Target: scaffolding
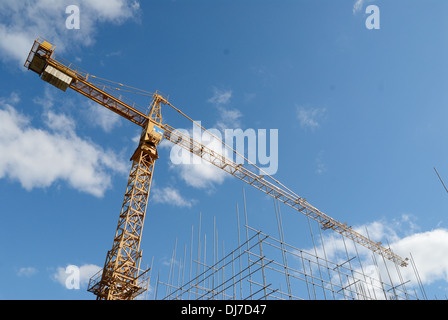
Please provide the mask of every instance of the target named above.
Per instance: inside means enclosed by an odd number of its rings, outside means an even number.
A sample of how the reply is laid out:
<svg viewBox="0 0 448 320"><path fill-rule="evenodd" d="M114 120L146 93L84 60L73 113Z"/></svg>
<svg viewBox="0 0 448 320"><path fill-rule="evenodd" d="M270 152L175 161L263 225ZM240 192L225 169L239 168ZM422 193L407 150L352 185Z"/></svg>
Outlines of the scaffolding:
<svg viewBox="0 0 448 320"><path fill-rule="evenodd" d="M365 300L408 300L427 299L412 256L410 261L411 267L404 276L399 267L377 254L371 253L371 262L367 262L359 253L355 241L351 244L341 236L340 244L344 244L339 256L329 259L327 253L329 244L325 244L320 227L312 226L312 221L308 218L309 231L313 245L311 249L305 250L285 242L282 219L278 204L274 201L278 232L278 236L274 237L248 225L246 208L244 208L245 225L240 225L240 216L237 209L237 228L238 244L233 249L226 251L224 243L218 245L216 222L214 217L212 257L207 256L207 234L201 235L201 213L199 217L199 230L196 249L193 248L194 229L192 225L190 249L185 243L183 253L178 248L177 239L171 256L168 279L161 279L160 273L153 279L147 295L148 299L179 300ZM246 240L242 240L241 234L245 234Z"/></svg>

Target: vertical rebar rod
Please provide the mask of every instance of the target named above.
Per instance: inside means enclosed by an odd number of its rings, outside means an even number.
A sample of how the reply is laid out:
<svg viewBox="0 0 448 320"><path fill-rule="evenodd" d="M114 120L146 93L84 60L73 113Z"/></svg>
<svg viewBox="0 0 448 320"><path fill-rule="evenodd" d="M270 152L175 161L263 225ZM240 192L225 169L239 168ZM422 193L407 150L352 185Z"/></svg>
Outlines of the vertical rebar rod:
<svg viewBox="0 0 448 320"><path fill-rule="evenodd" d="M193 236L194 228L192 224L191 230L191 234L190 251L190 259L189 276L189 282L191 282L192 274L192 266L193 248ZM191 292L189 289L188 296L189 301L191 298Z"/></svg>
<svg viewBox="0 0 448 320"><path fill-rule="evenodd" d="M169 286L167 286L167 291L166 295L167 297L170 293L171 295L172 282L174 278L174 266L176 253L177 245L177 237L175 240L175 247L173 251L172 257L170 262L170 266L169 277L168 282Z"/></svg>
<svg viewBox="0 0 448 320"><path fill-rule="evenodd" d="M245 219L246 233L247 247L249 252L249 242L248 244L249 237L248 230L247 225L248 227L247 209L246 204L245 190L243 187L243 197L244 209ZM252 288L251 275L252 275L250 267L250 258L248 254L249 277L249 281L250 295L252 298Z"/></svg>
<svg viewBox="0 0 448 320"><path fill-rule="evenodd" d="M214 266L216 262L216 244L217 240L216 221L216 216L214 216L213 219L213 261L212 265ZM212 278L212 288L216 287L215 286L215 278L217 275L215 271ZM219 279L216 279L216 283L218 283Z"/></svg>
<svg viewBox="0 0 448 320"><path fill-rule="evenodd" d="M206 286L205 279L207 278L205 277L206 271L206 256L207 250L206 252L207 246L207 240L206 233L204 233L204 247L203 254L204 258L203 259L203 270L204 270L202 274L203 274L203 281L202 281L205 292L206 291L209 289Z"/></svg>
<svg viewBox="0 0 448 320"><path fill-rule="evenodd" d="M336 265L336 267L332 270L338 270L336 271L337 273L337 277L340 283L340 287L342 288L342 295L344 298L345 299L347 298L346 295L345 291L342 277L340 267L340 265Z"/></svg>
<svg viewBox="0 0 448 320"><path fill-rule="evenodd" d="M354 277L353 270L351 262L352 259L350 257L348 252L347 247L345 240L345 237L341 236L344 246L344 247L346 254L348 260L347 260L349 267L350 272L353 280L353 284L356 281ZM354 298L353 291L351 290L349 290L349 292L352 298ZM348 274L347 277L347 282L350 283L350 280Z"/></svg>
<svg viewBox="0 0 448 320"><path fill-rule="evenodd" d="M237 220L238 238L238 243L239 253L239 257L241 257L241 248L240 229L239 212L238 203L236 206L237 216ZM239 275L240 279L239 283L240 287L240 299L244 298L243 297L242 282L241 280L242 260L241 258L238 259L239 263Z"/></svg>
<svg viewBox="0 0 448 320"><path fill-rule="evenodd" d="M325 245L320 227L317 229L319 230L320 240L322 245L322 249L324 257L329 281L331 290L330 288L330 290L334 299L336 299L335 297L333 283L330 272L330 269L328 264L328 260L326 252Z"/></svg>
<svg viewBox="0 0 448 320"><path fill-rule="evenodd" d="M384 282L382 280L381 273L378 266L374 253L372 253L372 259L376 268L378 275L379 281L381 285L382 289L384 295L386 300L387 300L386 290L385 290L384 286ZM367 227L365 227L366 233L368 238L370 239L370 236Z"/></svg>
<svg viewBox="0 0 448 320"><path fill-rule="evenodd" d="M356 256L358 257L358 261L360 266L361 272L363 276L364 280L364 285L367 281L366 276L364 270L363 264L362 262L359 254L357 245L355 241L353 241L354 249L355 247ZM364 295L365 298L370 297L370 291L369 286L366 286L363 291Z"/></svg>
<svg viewBox="0 0 448 320"><path fill-rule="evenodd" d="M149 288L150 281L152 277L153 266L154 262L154 257L153 255L151 262L150 272L148 280L148 286Z"/></svg>
<svg viewBox="0 0 448 320"><path fill-rule="evenodd" d="M315 287L316 285L314 281L314 277L311 264L311 260L309 259L307 259L310 272L310 279L312 286L312 290L314 298L314 300L317 300L316 288Z"/></svg>
<svg viewBox="0 0 448 320"><path fill-rule="evenodd" d="M311 300L311 295L309 285L307 278L307 275L306 268L303 256L303 251L300 251L300 257L302 264L303 272L306 285L309 299Z"/></svg>
<svg viewBox="0 0 448 320"><path fill-rule="evenodd" d="M183 289L183 284L185 283L184 279L185 273L186 255L187 249L187 245L185 242L184 251L184 256L183 263L182 276L181 285Z"/></svg>
<svg viewBox="0 0 448 320"><path fill-rule="evenodd" d="M379 281L381 285L382 291L386 300L388 299L386 292L386 290L384 286L384 282L383 282L380 270L374 254L372 254L372 259L376 268L378 276Z"/></svg>
<svg viewBox="0 0 448 320"><path fill-rule="evenodd" d="M418 285L419 283L420 290L425 300L427 300L426 292L425 292L420 276L416 266L415 261L411 253L410 252L411 264L414 270L415 276L416 274Z"/></svg>
<svg viewBox="0 0 448 320"><path fill-rule="evenodd" d="M225 275L225 268L226 264L223 263L222 270L222 283L225 283L226 282ZM224 239L222 242L222 247L223 257L226 257L225 252ZM223 291L222 296L222 300L224 300L225 295L225 291Z"/></svg>
<svg viewBox="0 0 448 320"><path fill-rule="evenodd" d="M386 272L388 276L390 283L391 288L393 292L394 299L398 300L398 296L396 291L396 287L395 287L390 273L387 264L383 255L380 255L382 258L384 266L385 266Z"/></svg>
<svg viewBox="0 0 448 320"><path fill-rule="evenodd" d="M263 253L262 244L260 237L260 234L258 234L258 241L260 256L262 257L261 259L262 275L264 291L265 296L265 298L267 294L266 287L266 279L264 266L264 262L263 257L264 257Z"/></svg>
<svg viewBox="0 0 448 320"><path fill-rule="evenodd" d="M154 293L154 300L157 300L157 295L159 284L160 271L158 271L158 274L155 286Z"/></svg>
<svg viewBox="0 0 448 320"><path fill-rule="evenodd" d="M409 298L407 290L406 285L402 276L400 269L397 264L394 263L397 274L400 281L400 284L396 287L401 286L403 287L403 291L405 296L405 299L408 300ZM388 240L387 242L390 249L390 244Z"/></svg>
<svg viewBox="0 0 448 320"><path fill-rule="evenodd" d="M326 301L326 297L325 288L321 271L319 262L319 258L317 252L316 244L315 243L314 234L312 230L310 219L311 218L307 217L310 233L313 245L316 261L316 263L319 273L320 278L322 283L322 287L324 298Z"/></svg>
<svg viewBox="0 0 448 320"><path fill-rule="evenodd" d="M198 242L198 248L197 257L197 261L200 261L200 256L201 240L201 213L200 211L199 217L199 221ZM196 300L197 298L198 294L199 276L198 278L199 272L199 268L200 266L197 262L196 275Z"/></svg>
<svg viewBox="0 0 448 320"><path fill-rule="evenodd" d="M181 257L179 260L179 264L177 280L176 288L180 289L181 295L182 297L182 290L180 281L181 273L182 259Z"/></svg>
<svg viewBox="0 0 448 320"><path fill-rule="evenodd" d="M278 199L277 202L274 198L274 207L276 215L277 223L279 234L283 262L284 266L285 274L285 278L287 286L288 293L289 295L289 299L292 299L291 287L290 282L289 276L287 259L285 249L284 241L284 237L282 221L280 209L278 205Z"/></svg>
<svg viewBox="0 0 448 320"><path fill-rule="evenodd" d="M234 254L232 250L232 271L233 287L233 300L236 300L236 293L235 276L235 263L234 265L235 259Z"/></svg>
<svg viewBox="0 0 448 320"><path fill-rule="evenodd" d="M403 278L401 273L400 269L397 264L394 264L396 269L396 271L400 280L400 285L398 286L402 286L406 301L407 300L409 300L408 289L407 291L406 283Z"/></svg>

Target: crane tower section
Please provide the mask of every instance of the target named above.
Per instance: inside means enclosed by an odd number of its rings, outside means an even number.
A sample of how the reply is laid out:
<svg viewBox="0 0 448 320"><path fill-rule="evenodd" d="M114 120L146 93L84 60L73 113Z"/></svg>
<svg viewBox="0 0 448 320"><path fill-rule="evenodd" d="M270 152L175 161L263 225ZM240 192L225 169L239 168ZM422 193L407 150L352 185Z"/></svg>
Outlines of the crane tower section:
<svg viewBox="0 0 448 320"><path fill-rule="evenodd" d="M111 250L108 251L103 269L94 277L90 281L88 290L96 295L98 300L132 300L146 290L146 275L148 270L144 271L140 269L142 253L140 246L150 190L154 169L155 162L158 158L157 146L162 138L162 133L158 127L149 121L142 133L139 144L132 157L132 165L116 232ZM155 115L160 108L161 101L156 95L151 106L151 114L161 119L160 114Z"/></svg>

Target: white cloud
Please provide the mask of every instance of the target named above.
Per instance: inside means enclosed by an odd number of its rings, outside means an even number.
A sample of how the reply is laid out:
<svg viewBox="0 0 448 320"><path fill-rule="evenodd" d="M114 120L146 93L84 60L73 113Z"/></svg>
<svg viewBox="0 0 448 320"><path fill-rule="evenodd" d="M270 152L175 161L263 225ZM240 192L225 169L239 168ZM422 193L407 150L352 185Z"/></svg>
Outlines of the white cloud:
<svg viewBox="0 0 448 320"><path fill-rule="evenodd" d="M178 146L166 141L162 141L159 145L161 149L166 148L170 148L170 158L171 162L170 167L177 172L180 177L188 185L196 188L213 190L214 185L223 183L226 178L231 176L229 174L201 158ZM212 135L201 130L197 127L188 130L184 129L179 129L180 132L192 138L211 149L216 153L232 159L230 155L230 151L223 147L223 143L217 139L223 140L223 130L233 128L240 128L242 113L237 109L228 106L232 96L232 90L222 90L214 88L212 97L207 101L215 106L219 113L219 117L213 129L207 129ZM193 132L197 129L200 131L198 138ZM213 137L214 134L218 139Z"/></svg>
<svg viewBox="0 0 448 320"><path fill-rule="evenodd" d="M404 214L401 218L395 221L377 221L361 226L355 227L354 230L361 234L368 236L374 241L381 241L384 247L390 247L392 251L404 259L412 257L423 285L428 285L435 282L439 282L445 287L448 281L448 230L441 228L428 231L417 232L417 228L411 216ZM312 248L304 251L316 253L321 257L326 256L331 262L342 263L350 257L359 256L362 262L364 273L376 279L380 278L378 274L389 284L391 279L395 285L409 281L407 287L418 287L418 281L414 270L409 260L407 267L399 267L400 276L393 263L376 255L377 265L372 261L372 251L360 245L354 246L352 241L343 238L334 231L330 234L324 234L325 253L321 243L316 247L316 251ZM361 272L361 268L357 268L357 272ZM404 231L405 235L399 235Z"/></svg>
<svg viewBox="0 0 448 320"><path fill-rule="evenodd" d="M183 197L177 189L169 187L165 187L160 189L154 186L151 191L152 200L156 203L163 203L168 204L179 207L191 207L196 201L192 199L187 199Z"/></svg>
<svg viewBox="0 0 448 320"><path fill-rule="evenodd" d="M94 43L99 23L109 23L120 24L129 19L137 16L139 12L139 2L131 0L98 0L94 1L86 0L23 0L19 1L13 0L2 0L0 4L0 48L2 60L15 60L22 66L34 41L38 36L42 36L57 46L60 53L71 47L87 46ZM70 30L66 28L66 20L69 16L66 12L66 7L74 4L80 7L80 30Z"/></svg>
<svg viewBox="0 0 448 320"><path fill-rule="evenodd" d="M77 190L101 197L110 186L112 174L125 174L127 170L126 162L118 157L111 150L104 150L90 141L84 140L76 134L74 121L65 115L57 114L50 110L43 113L47 129L34 128L27 117L20 113L3 99L0 103L0 178L8 178L21 184L24 189L31 190L35 188L44 188L53 185L59 181L63 181Z"/></svg>
<svg viewBox="0 0 448 320"><path fill-rule="evenodd" d="M16 92L12 92L9 97L0 97L0 104L16 104L20 102L20 98L18 94Z"/></svg>
<svg viewBox="0 0 448 320"><path fill-rule="evenodd" d="M366 2L371 2L374 0L356 0L353 6L352 10L354 15L359 13L359 12L363 11L364 7L366 7Z"/></svg>
<svg viewBox="0 0 448 320"><path fill-rule="evenodd" d="M327 170L327 166L324 160L324 152L322 149L318 154L315 161L317 167L315 172L320 175L326 172Z"/></svg>
<svg viewBox="0 0 448 320"><path fill-rule="evenodd" d="M76 125L74 120L63 114L57 114L50 110L43 114L47 127L51 129L55 132L64 132L68 135L70 135L70 136L75 134L75 129Z"/></svg>
<svg viewBox="0 0 448 320"><path fill-rule="evenodd" d="M215 127L222 131L229 128L241 128L241 121L242 113L238 109L229 107L228 105L230 102L232 95L232 90L222 90L215 88L213 89L214 93L213 96L207 100L210 103L214 104L217 109L219 113L219 118L216 123Z"/></svg>
<svg viewBox="0 0 448 320"><path fill-rule="evenodd" d="M102 268L96 265L92 264L85 264L78 267L76 266L79 272L79 277L78 281L80 286L85 287L87 286L91 277L95 275L98 271L102 269ZM66 282L68 277L74 275L72 271L66 272L67 268L57 267L56 272L52 275L52 279L59 283L66 288Z"/></svg>
<svg viewBox="0 0 448 320"><path fill-rule="evenodd" d="M183 164L179 165L179 170L181 178L189 185L196 188L207 189L211 190L215 184L222 184L227 176L228 174L222 170L207 162L205 162L198 164ZM194 156L195 158L198 156Z"/></svg>
<svg viewBox="0 0 448 320"><path fill-rule="evenodd" d="M326 118L326 108L310 108L298 107L297 110L297 117L299 121L301 127L305 129L309 129L313 130L319 127L320 126L320 122Z"/></svg>
<svg viewBox="0 0 448 320"><path fill-rule="evenodd" d="M101 106L96 103L89 101L88 106L87 115L90 123L101 128L106 132L109 133L115 128L121 125L121 117L115 113Z"/></svg>
<svg viewBox="0 0 448 320"><path fill-rule="evenodd" d="M353 6L353 14L355 14L361 11L364 5L365 0L356 0Z"/></svg>
<svg viewBox="0 0 448 320"><path fill-rule="evenodd" d="M219 130L224 131L225 129L240 128L241 128L241 120L242 114L239 110L231 108L218 107L219 113L220 113L220 117L217 122L216 126Z"/></svg>
<svg viewBox="0 0 448 320"><path fill-rule="evenodd" d="M24 277L29 277L37 273L39 271L35 268L33 267L21 267L17 273L17 274L19 277L26 276Z"/></svg>
<svg viewBox="0 0 448 320"><path fill-rule="evenodd" d="M417 267L421 279L424 284L429 284L441 280L448 283L448 230L444 229L437 229L433 230L414 234L401 239L393 244L393 247L397 252L407 256L411 253ZM411 272L409 266L406 271Z"/></svg>
<svg viewBox="0 0 448 320"><path fill-rule="evenodd" d="M209 100L208 98L208 102L212 103L216 105L221 105L229 103L230 100L232 96L232 91L230 90L222 90L215 88L213 89L214 93L213 95Z"/></svg>
<svg viewBox="0 0 448 320"><path fill-rule="evenodd" d="M33 99L33 102L41 106L45 109L51 108L54 104L54 102L55 98L52 90L55 90L48 85L44 87L44 93L43 97L38 96Z"/></svg>
<svg viewBox="0 0 448 320"><path fill-rule="evenodd" d="M94 13L98 15L98 19L105 21L109 21L117 23L121 23L125 20L130 18L140 9L140 5L138 1L133 0L129 1L125 0L101 0L91 1L85 0L81 2L81 6L85 5L87 10L92 10L92 14Z"/></svg>
<svg viewBox="0 0 448 320"><path fill-rule="evenodd" d="M173 145L170 152L170 158L171 162L170 167L178 173L182 180L184 180L186 184L196 188L199 188L212 190L215 184L221 184L229 175L224 171L205 160L193 154L179 146ZM223 148L222 143L206 132L203 132L200 140L187 130L182 130L183 133L188 135L200 143L209 148L219 155L227 155L227 150ZM209 132L219 137L220 135L216 129L210 129ZM162 148L168 146L168 144L162 144Z"/></svg>

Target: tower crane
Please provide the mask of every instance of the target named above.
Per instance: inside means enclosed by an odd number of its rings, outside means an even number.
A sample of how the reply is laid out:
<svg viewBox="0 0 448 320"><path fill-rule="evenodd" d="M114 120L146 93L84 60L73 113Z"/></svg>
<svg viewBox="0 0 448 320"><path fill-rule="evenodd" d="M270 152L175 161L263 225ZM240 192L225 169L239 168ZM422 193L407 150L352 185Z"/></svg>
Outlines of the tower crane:
<svg viewBox="0 0 448 320"><path fill-rule="evenodd" d="M54 55L55 46L40 38L36 38L25 63L26 68L38 74L41 79L64 91L69 88L81 94L141 127L142 131L139 143L131 158L132 164L116 231L111 249L107 253L103 269L90 280L88 290L96 295L98 300L108 299L131 300L146 290L145 284L148 270L141 269L142 251L140 247L145 216L147 209L155 162L158 158L157 146L162 139L166 139L250 185L320 223L323 229L331 229L378 254L400 266L406 266L408 258L403 259L389 248L383 247L380 242L375 242L322 212L269 175L257 173L253 168L263 171L251 163L252 167L236 163L224 155L196 141L162 121L161 109L163 104L169 106L188 118L185 114L170 103L167 99L157 92L152 95L152 101L147 113L140 111L136 106L116 91L112 94L109 86L97 84L98 78L83 71Z"/></svg>

